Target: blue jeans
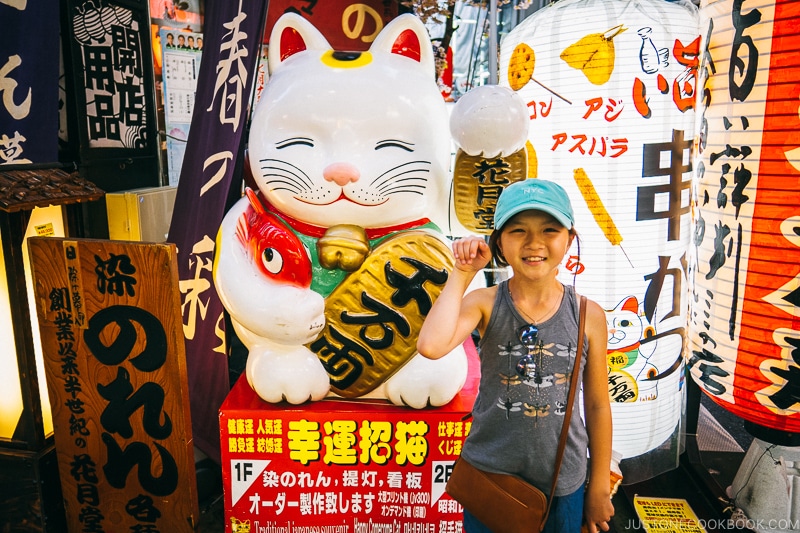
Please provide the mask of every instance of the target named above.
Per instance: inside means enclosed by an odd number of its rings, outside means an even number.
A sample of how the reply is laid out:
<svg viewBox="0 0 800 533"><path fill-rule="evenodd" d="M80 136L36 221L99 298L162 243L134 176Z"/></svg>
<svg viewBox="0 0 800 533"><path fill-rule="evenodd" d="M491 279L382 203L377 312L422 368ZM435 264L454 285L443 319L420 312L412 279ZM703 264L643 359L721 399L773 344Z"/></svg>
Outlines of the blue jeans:
<svg viewBox="0 0 800 533"><path fill-rule="evenodd" d="M584 488L582 484L579 489L568 495L554 498L548 519L542 533L580 533L583 515ZM463 533L492 533L490 529L480 522L465 509L463 513Z"/></svg>

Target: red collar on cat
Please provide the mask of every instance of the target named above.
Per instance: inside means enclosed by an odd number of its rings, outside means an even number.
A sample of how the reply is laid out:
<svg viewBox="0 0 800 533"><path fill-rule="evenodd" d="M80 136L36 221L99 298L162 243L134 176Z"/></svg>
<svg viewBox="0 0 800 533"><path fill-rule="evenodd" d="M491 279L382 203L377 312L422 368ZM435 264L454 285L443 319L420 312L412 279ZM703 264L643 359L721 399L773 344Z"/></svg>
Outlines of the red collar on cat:
<svg viewBox="0 0 800 533"><path fill-rule="evenodd" d="M314 225L295 219L284 214L278 210L272 205L263 199L266 209L280 216L282 220L296 231L308 236L319 238L323 236L328 228ZM432 222L428 219L424 218L410 222L397 225L379 228L365 228L366 235L370 240L382 237L395 232L418 227Z"/></svg>

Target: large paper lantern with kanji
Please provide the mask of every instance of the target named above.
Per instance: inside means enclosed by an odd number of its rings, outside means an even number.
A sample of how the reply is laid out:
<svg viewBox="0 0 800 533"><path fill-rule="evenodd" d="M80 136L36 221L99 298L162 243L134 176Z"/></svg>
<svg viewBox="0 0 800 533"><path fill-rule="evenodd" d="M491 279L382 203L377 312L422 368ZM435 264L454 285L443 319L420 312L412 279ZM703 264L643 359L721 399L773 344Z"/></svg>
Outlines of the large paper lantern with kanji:
<svg viewBox="0 0 800 533"><path fill-rule="evenodd" d="M699 46L697 9L692 3L657 0L563 0L539 10L516 27L501 43L500 83L516 91L526 101L530 117L527 163L538 177L557 181L566 188L573 202L580 245L573 244L561 273L562 282L576 284L577 290L598 302L606 311L609 331L608 362L614 425L614 447L625 459L640 456L658 447L671 449L670 469L677 460L683 395L683 357L687 303L685 250L690 238L689 192L691 187L695 88ZM636 469L648 478L647 469ZM630 481L637 474L625 473Z"/></svg>
<svg viewBox="0 0 800 533"><path fill-rule="evenodd" d="M688 364L693 378L719 405L757 426L792 433L800 431L800 212L800 57L796 48L800 35L800 4L789 0L748 2L730 1L704 1L700 7L701 32L703 36L698 117L700 136L693 203L696 229L690 249L692 285Z"/></svg>

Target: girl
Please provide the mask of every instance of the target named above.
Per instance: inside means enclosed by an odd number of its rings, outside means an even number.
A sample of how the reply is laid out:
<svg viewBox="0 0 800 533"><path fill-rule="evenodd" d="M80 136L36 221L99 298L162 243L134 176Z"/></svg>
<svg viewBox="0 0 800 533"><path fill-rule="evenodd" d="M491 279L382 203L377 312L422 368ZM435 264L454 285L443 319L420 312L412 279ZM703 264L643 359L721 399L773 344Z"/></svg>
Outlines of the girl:
<svg viewBox="0 0 800 533"><path fill-rule="evenodd" d="M443 290L425 320L418 339L418 352L433 359L442 357L464 341L476 328L480 335L481 380L473 411L473 423L461 453L466 461L485 471L516 474L546 493L550 491L556 451L576 349L578 330L578 295L556 279L558 267L576 236L573 210L565 190L556 183L540 179L528 179L508 186L497 201L494 218L494 229L488 244L477 236L454 241L455 266ZM610 498L611 415L607 386L607 330L604 312L596 302L588 301L585 331L588 346L582 359L583 421L579 404L574 403L567 444L545 533L579 533L583 518L590 533L607 530L614 511ZM499 266L511 266L513 276L499 285L465 292L476 274L488 265L493 255ZM465 509L464 530L468 533L490 531ZM587 448L591 460L587 469Z"/></svg>

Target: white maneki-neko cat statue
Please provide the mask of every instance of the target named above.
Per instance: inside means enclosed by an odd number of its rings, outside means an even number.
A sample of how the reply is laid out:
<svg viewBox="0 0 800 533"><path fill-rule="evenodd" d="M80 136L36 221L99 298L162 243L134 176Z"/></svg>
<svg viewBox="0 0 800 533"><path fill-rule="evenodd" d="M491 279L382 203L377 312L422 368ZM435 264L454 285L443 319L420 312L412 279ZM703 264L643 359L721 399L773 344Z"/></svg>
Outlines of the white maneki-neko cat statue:
<svg viewBox="0 0 800 533"><path fill-rule="evenodd" d="M453 263L449 243L434 222L447 211L451 141L447 110L435 81L433 49L424 25L415 16L403 15L388 23L366 52L334 52L322 34L302 17L288 13L277 21L270 38L269 57L270 77L254 114L249 141L249 163L259 191L249 191L227 214L219 230L214 275L216 287L240 338L249 350L246 373L249 384L264 401L298 404L332 395L348 398L385 398L396 404L417 408L444 405L456 396L467 378L467 358L461 346L440 360L427 360L416 352L416 338L425 316L445 284Z"/></svg>

